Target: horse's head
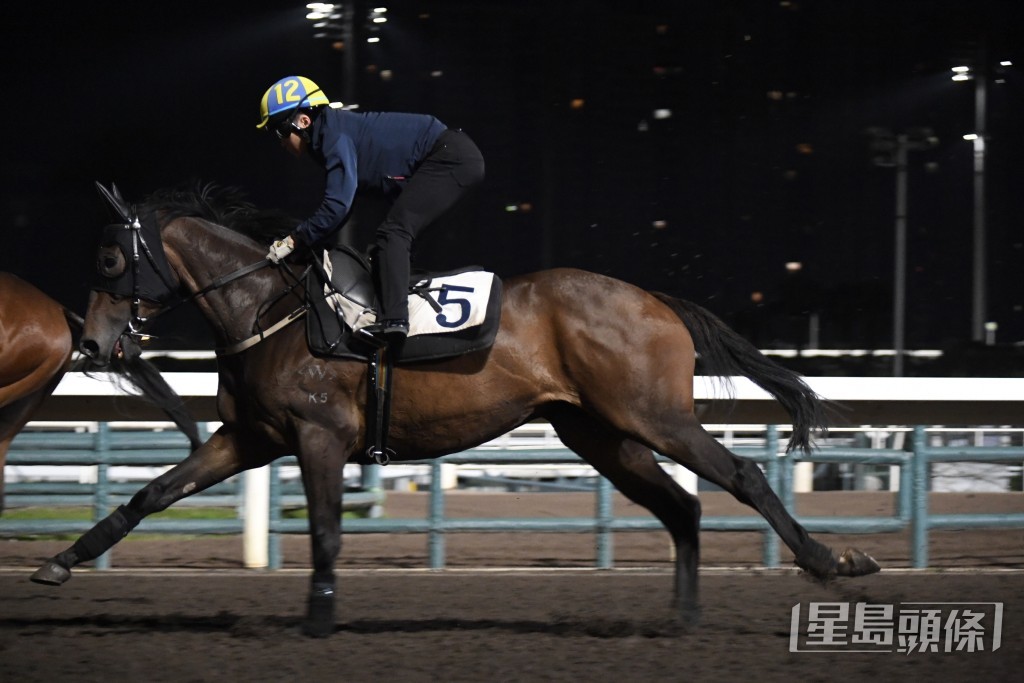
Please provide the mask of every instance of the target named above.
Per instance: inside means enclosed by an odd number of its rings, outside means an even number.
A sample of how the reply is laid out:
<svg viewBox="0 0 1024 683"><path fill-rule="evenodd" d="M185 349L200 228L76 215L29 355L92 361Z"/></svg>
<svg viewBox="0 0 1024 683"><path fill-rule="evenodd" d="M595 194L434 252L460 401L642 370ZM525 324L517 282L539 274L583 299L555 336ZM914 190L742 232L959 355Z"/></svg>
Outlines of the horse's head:
<svg viewBox="0 0 1024 683"><path fill-rule="evenodd" d="M302 283L289 266L258 273L272 264L266 257L269 236L285 234L293 229L296 221L277 212L256 210L238 190L209 184L165 189L150 194L140 206L128 204L113 185L110 190L96 183L100 192L116 212L117 222L104 228L96 260L96 279L91 295L80 347L83 354L101 366L143 337L142 328L150 319L184 303L196 300L221 344L247 338L257 330L260 316L281 299L278 289L283 283L290 292ZM244 279L245 285L224 286Z"/></svg>
<svg viewBox="0 0 1024 683"><path fill-rule="evenodd" d="M113 208L120 221L104 228L97 253L95 281L90 297L79 351L98 365L106 365L112 356L138 349L138 341L144 336L140 330L147 320L163 309L178 289L175 276L167 260L155 216L151 214L141 218L136 207L126 202L113 184L110 190L97 183L97 187Z"/></svg>

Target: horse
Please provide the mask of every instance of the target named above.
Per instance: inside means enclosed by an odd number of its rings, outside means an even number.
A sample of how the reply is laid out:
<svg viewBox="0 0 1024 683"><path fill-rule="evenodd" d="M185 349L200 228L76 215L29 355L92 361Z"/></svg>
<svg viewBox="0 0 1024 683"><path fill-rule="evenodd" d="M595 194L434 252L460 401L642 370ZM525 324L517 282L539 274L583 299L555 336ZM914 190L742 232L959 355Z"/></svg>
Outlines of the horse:
<svg viewBox="0 0 1024 683"><path fill-rule="evenodd" d="M83 319L24 280L10 273L0 272L0 475L11 443L45 399L51 394L68 370L72 369L73 335L82 329ZM132 351L118 359L111 368L157 405L162 407L189 438L193 448L198 448L201 442L196 424L188 415L180 399L166 383L156 368L139 356L133 345ZM4 479L0 476L0 515L4 507Z"/></svg>
<svg viewBox="0 0 1024 683"><path fill-rule="evenodd" d="M503 284L500 325L492 346L456 357L394 366L389 435L395 461L437 457L471 448L534 419L548 419L563 443L664 524L675 547L672 614L694 628L699 620L698 580L700 503L660 467L654 454L662 454L722 488L763 515L792 552L795 564L816 580L870 574L880 568L869 555L851 548L839 555L816 540L789 514L756 464L732 454L703 428L695 413L693 385L697 354L716 376L745 375L773 395L790 414L794 425L788 448L811 449L811 431L827 426L827 405L798 374L771 361L714 315L696 304L592 272L560 268L509 278ZM73 566L95 558L130 532L144 517L246 469L263 466L288 453L297 455L308 506L312 567L302 632L320 638L335 632L335 563L341 547L340 520L343 467L347 461L366 462L368 381L365 363L311 354L301 325L281 324L304 300L297 280L309 257L292 257L275 266L264 258L274 231L253 206L239 204L237 191L205 184L188 190L158 190L133 207L116 192L100 187L122 222L106 228L97 260L101 284L91 292L80 350L99 364L107 362L118 343L148 319L188 299L197 302L219 347L217 403L222 425L201 448L151 482L67 549L42 565L31 578L38 583L59 585L70 579ZM276 225L278 236L294 224Z"/></svg>

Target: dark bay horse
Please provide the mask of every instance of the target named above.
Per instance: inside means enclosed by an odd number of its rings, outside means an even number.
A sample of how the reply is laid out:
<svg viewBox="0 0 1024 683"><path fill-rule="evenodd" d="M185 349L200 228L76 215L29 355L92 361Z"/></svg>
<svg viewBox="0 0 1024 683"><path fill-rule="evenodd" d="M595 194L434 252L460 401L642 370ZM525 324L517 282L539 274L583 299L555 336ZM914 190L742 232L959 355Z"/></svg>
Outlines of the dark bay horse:
<svg viewBox="0 0 1024 683"><path fill-rule="evenodd" d="M11 442L31 418L38 407L54 390L70 367L73 348L73 330L82 330L83 320L34 286L10 273L0 272L0 514L3 509L3 467ZM145 396L164 409L189 437L195 449L201 444L197 427L188 415L181 402L154 367L133 352L119 359L110 369L121 374Z"/></svg>
<svg viewBox="0 0 1024 683"><path fill-rule="evenodd" d="M813 538L790 516L756 465L731 453L703 429L694 413L693 380L697 352L716 375L745 375L772 394L791 413L794 429L790 447L810 448L811 430L824 425L823 403L796 374L773 363L707 311L697 305L589 272L558 268L505 281L501 325L492 348L452 359L397 366L393 374L393 403L389 439L398 460L436 457L470 448L537 417L549 420L563 441L632 500L650 510L666 527L676 547L674 605L684 620L694 624L698 616L698 539L700 504L657 465L653 452L661 453L725 489L764 516L794 554L796 564L820 580L873 573L879 566L867 555L851 549L839 556ZM145 486L135 497L35 572L34 581L58 585L69 579L72 566L95 558L127 534L144 517L235 474L293 452L298 457L308 502L313 568L304 632L321 637L334 632L334 565L340 549L342 470L347 460L359 461L367 442L365 408L368 387L366 366L358 361L325 359L309 353L302 324L291 324L244 351L220 356L218 404L223 426L186 460ZM260 214L228 201L230 194L207 186L191 193L159 192L132 208L117 193L104 190L124 222L107 228L97 262L104 285L91 295L80 349L101 364L109 359L119 340L167 306L173 295L195 298L223 350L287 317L304 298L294 279L302 264L270 266L265 262L266 245L243 231L259 223ZM131 295L149 287L151 301ZM132 266L131 250L145 255ZM277 224L271 235L290 228Z"/></svg>

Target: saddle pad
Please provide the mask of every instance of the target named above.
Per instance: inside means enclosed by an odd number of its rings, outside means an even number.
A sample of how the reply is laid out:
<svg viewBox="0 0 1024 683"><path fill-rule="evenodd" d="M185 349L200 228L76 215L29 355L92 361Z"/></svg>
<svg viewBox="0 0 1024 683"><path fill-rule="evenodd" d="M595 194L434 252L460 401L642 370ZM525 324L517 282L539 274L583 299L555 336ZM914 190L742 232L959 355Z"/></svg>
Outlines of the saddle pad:
<svg viewBox="0 0 1024 683"><path fill-rule="evenodd" d="M450 272L416 276L412 283L409 297L410 333L394 362L401 364L447 358L491 347L500 325L502 290L500 279L493 273L470 268ZM368 361L373 355L374 347L359 337L341 317L346 308L331 297L325 297L321 280L311 273L306 287L311 306L307 319L307 342L315 355ZM361 327L374 320L361 315L354 326Z"/></svg>

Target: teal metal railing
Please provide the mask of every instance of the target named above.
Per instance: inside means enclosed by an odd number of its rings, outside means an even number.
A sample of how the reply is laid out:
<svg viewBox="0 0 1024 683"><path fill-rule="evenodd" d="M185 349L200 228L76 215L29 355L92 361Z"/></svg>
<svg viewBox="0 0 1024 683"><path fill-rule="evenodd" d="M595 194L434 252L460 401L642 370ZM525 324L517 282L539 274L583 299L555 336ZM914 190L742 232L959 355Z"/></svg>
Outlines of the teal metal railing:
<svg viewBox="0 0 1024 683"><path fill-rule="evenodd" d="M911 557L914 568L928 567L928 532L933 529L1024 528L1024 513L998 514L932 514L928 507L931 464L943 462L989 462L1021 464L1024 460L1024 447L928 446L924 427L912 428L911 451L826 446L809 456L780 453L778 427L767 426L762 445L734 447L732 452L758 462L788 510L812 533L884 533L911 530ZM177 432L116 431L103 423L92 433L24 432L15 439L7 459L10 465L96 465L95 483L40 482L8 484L8 505L91 505L94 520L10 520L0 517L0 537L84 532L140 488L141 484L110 481L109 467L120 465L174 465L188 454L187 440ZM429 508L425 518L398 519L381 516L342 520L342 533L418 533L427 535L428 565L436 570L445 567L445 541L447 534L471 532L583 532L596 534L596 568L614 567L613 533L660 530L664 527L654 517L620 517L613 514L611 483L598 477L593 516L557 518L449 518L445 512L446 492L442 485L441 468L444 464L509 465L552 464L583 465L578 456L563 448L500 450L479 448L433 460L411 462L430 468ZM801 462L898 466L900 484L892 516L803 517L798 513L794 491L794 467ZM308 533L306 519L286 519L281 513L286 506L303 505L297 482L283 483L280 474L282 464L295 463L292 457L272 464L268 550L270 569L281 568L280 534ZM779 539L761 516L705 516L700 527L708 531L757 531L763 534L763 564L769 567L779 566ZM138 529L143 532L188 534L241 533L242 519L205 520L149 519L144 520ZM377 466L366 468L362 491L344 496L347 503L357 508L377 508L385 501ZM195 504L236 506L240 510L245 487L234 478L194 497ZM97 569L110 567L109 553L96 561Z"/></svg>

